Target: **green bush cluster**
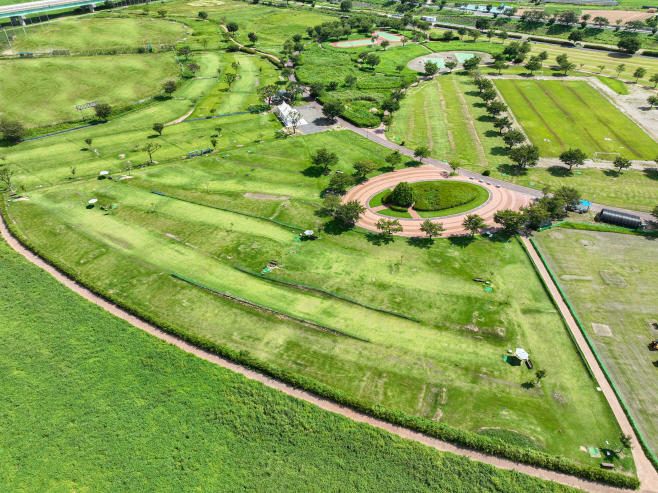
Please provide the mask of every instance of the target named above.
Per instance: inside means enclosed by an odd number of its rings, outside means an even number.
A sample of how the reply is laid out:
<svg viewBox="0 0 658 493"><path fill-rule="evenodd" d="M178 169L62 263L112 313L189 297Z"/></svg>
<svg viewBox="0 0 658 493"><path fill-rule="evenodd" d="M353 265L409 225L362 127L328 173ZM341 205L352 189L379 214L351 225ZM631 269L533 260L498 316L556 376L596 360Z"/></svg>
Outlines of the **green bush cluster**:
<svg viewBox="0 0 658 493"><path fill-rule="evenodd" d="M654 57L658 57L658 51L646 50L645 50L640 54L642 55Z"/></svg>
<svg viewBox="0 0 658 493"><path fill-rule="evenodd" d="M423 211L437 211L447 209L469 203L478 197L478 191L477 186L469 183L439 181L437 182L423 182L414 184L413 186L416 196L416 202L413 209Z"/></svg>
<svg viewBox="0 0 658 493"><path fill-rule="evenodd" d="M374 103L365 101L353 101L348 103L341 116L350 122L360 127L368 127L370 128L379 126L381 123L381 117L378 112L374 113L370 111L373 107L377 107Z"/></svg>
<svg viewBox="0 0 658 493"><path fill-rule="evenodd" d="M39 249L18 231L14 222L8 219L7 224L12 233L24 246L75 281L129 313L195 346L286 383L384 421L475 450L532 465L624 488L637 489L641 483L637 478L577 463L571 459L553 456L542 452L516 446L472 432L456 429L447 425L387 408L353 396L307 377L295 373L251 356L248 351L237 351L198 335L189 333L181 328L163 321L125 302L111 293L96 286L80 276L66 264ZM3 216L8 217L5 200L0 205Z"/></svg>

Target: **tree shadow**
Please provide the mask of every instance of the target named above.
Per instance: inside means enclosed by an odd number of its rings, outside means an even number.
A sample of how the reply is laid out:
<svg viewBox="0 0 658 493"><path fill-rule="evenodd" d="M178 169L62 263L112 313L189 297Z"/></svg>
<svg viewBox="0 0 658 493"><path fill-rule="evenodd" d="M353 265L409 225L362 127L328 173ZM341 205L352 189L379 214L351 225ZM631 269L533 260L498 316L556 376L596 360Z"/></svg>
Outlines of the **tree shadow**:
<svg viewBox="0 0 658 493"><path fill-rule="evenodd" d="M407 239L407 244L414 247L422 249L430 249L433 244L434 246L435 240L425 237L411 237Z"/></svg>
<svg viewBox="0 0 658 493"><path fill-rule="evenodd" d="M486 129L485 135L486 137L491 138L495 138L499 136L500 136L499 132L495 130L491 129L487 130Z"/></svg>
<svg viewBox="0 0 658 493"><path fill-rule="evenodd" d="M365 236L367 241L371 243L376 246L387 245L395 241L394 235L383 234L379 234L371 232L367 232Z"/></svg>
<svg viewBox="0 0 658 493"><path fill-rule="evenodd" d="M464 236L453 236L448 239L449 243L454 246L462 248L465 248L471 245L475 241L475 237L470 235L466 235Z"/></svg>
<svg viewBox="0 0 658 493"><path fill-rule="evenodd" d="M505 355L504 357L504 361L511 366L515 366L516 367L521 366L521 362L516 356L510 355Z"/></svg>
<svg viewBox="0 0 658 493"><path fill-rule="evenodd" d="M147 136L147 139L151 139L158 138L159 136L158 134L155 134Z"/></svg>
<svg viewBox="0 0 658 493"><path fill-rule="evenodd" d="M621 53L608 53L607 56L611 58L619 59L623 59L625 60L630 59L634 56L633 55Z"/></svg>
<svg viewBox="0 0 658 493"><path fill-rule="evenodd" d="M642 170L646 178L648 178L652 180L658 180L658 168L646 168Z"/></svg>
<svg viewBox="0 0 658 493"><path fill-rule="evenodd" d="M518 167L514 165L510 164L502 164L497 167L497 171L510 175L519 176L523 176L527 174L527 169Z"/></svg>
<svg viewBox="0 0 658 493"><path fill-rule="evenodd" d="M318 178L324 175L324 168L319 166L311 166L300 172L307 177Z"/></svg>
<svg viewBox="0 0 658 493"><path fill-rule="evenodd" d="M616 178L620 176L620 173L614 169L604 169L603 172L603 174L609 177L613 177Z"/></svg>
<svg viewBox="0 0 658 493"><path fill-rule="evenodd" d="M525 389L533 389L534 387L534 383L532 382L524 382L526 383L522 383L521 386L522 387Z"/></svg>
<svg viewBox="0 0 658 493"><path fill-rule="evenodd" d="M335 219L332 219L324 224L322 228L323 232L329 235L334 236L338 236L344 233L353 229L355 227L352 225L347 225L342 222Z"/></svg>
<svg viewBox="0 0 658 493"><path fill-rule="evenodd" d="M506 147L501 146L497 146L492 148L490 152L492 155L499 156L504 156L508 155L509 151L510 150Z"/></svg>
<svg viewBox="0 0 658 493"><path fill-rule="evenodd" d="M411 168L417 167L422 165L422 163L418 161L414 160L410 160L403 163L403 165L404 167Z"/></svg>
<svg viewBox="0 0 658 493"><path fill-rule="evenodd" d="M86 207L87 211L88 210L94 209L94 204L88 204Z"/></svg>
<svg viewBox="0 0 658 493"><path fill-rule="evenodd" d="M556 177L568 177L573 176L573 172L567 168L566 167L558 166L552 166L548 168L547 169L548 173Z"/></svg>

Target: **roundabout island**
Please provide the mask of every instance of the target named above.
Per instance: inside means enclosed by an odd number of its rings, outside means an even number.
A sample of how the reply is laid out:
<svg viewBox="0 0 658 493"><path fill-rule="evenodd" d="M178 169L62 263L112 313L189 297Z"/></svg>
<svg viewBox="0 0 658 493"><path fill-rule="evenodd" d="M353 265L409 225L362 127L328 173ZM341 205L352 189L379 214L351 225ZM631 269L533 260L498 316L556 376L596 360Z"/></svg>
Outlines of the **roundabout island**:
<svg viewBox="0 0 658 493"><path fill-rule="evenodd" d="M442 236L455 236L467 234L461 223L468 214L477 214L483 218L489 229L496 229L493 217L496 211L507 209L516 210L531 203L531 196L496 186L486 181L474 180L461 176L450 176L449 172L437 168L431 165L426 165L414 168L407 168L377 176L362 183L351 189L344 197L342 203L356 200L367 209L355 225L377 232L376 223L383 218L397 218L403 228L400 236L426 236L420 229L422 222L429 218L434 222L443 224L445 230ZM407 208L406 212L399 207L392 207L382 204L382 199L402 181L422 189L438 190L440 196L441 184L460 184L464 185L450 188L459 189L460 194L469 194L470 200L465 200L452 206L438 210L420 210L429 208L424 205L419 207L418 203Z"/></svg>

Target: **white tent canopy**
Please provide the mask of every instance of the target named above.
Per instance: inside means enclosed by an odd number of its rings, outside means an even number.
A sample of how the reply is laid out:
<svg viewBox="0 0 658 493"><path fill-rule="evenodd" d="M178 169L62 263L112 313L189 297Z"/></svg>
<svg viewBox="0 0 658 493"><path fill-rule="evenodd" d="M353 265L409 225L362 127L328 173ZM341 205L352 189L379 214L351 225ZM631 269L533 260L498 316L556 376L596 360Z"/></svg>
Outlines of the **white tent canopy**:
<svg viewBox="0 0 658 493"><path fill-rule="evenodd" d="M101 175L108 175L109 173L109 171L102 171L98 174Z"/></svg>
<svg viewBox="0 0 658 493"><path fill-rule="evenodd" d="M97 200L99 199L92 199L88 201L89 204L93 204L99 201Z"/></svg>
<svg viewBox="0 0 658 493"><path fill-rule="evenodd" d="M305 230L304 233L304 235L308 236L312 236L314 233L314 231L312 230Z"/></svg>
<svg viewBox="0 0 658 493"><path fill-rule="evenodd" d="M308 124L303 118L301 114L295 109L290 106L285 102L280 105L274 108L274 112L279 118L284 126L288 128L293 126L292 124L294 119L298 119L297 126L306 125Z"/></svg>
<svg viewBox="0 0 658 493"><path fill-rule="evenodd" d="M520 348L516 348L515 353L516 356L521 360L527 360L529 356L527 352L524 349Z"/></svg>

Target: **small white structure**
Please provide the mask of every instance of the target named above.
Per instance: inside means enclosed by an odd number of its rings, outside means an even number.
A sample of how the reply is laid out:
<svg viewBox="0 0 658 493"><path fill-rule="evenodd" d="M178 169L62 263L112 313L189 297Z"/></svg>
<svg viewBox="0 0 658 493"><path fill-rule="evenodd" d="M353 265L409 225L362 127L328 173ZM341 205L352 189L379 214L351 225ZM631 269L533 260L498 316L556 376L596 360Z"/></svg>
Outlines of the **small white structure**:
<svg viewBox="0 0 658 493"><path fill-rule="evenodd" d="M427 22L436 22L436 17L425 16L421 16L421 20Z"/></svg>
<svg viewBox="0 0 658 493"><path fill-rule="evenodd" d="M286 128L292 127L296 119L296 126L306 125L307 123L299 112L284 102L280 105L274 108L274 113L278 116L282 123Z"/></svg>
<svg viewBox="0 0 658 493"><path fill-rule="evenodd" d="M90 204L94 204L98 202L98 199L92 199L87 202Z"/></svg>
<svg viewBox="0 0 658 493"><path fill-rule="evenodd" d="M514 354L521 360L527 360L529 357L529 355L524 349L520 348L516 348L515 352Z"/></svg>
<svg viewBox="0 0 658 493"><path fill-rule="evenodd" d="M108 175L109 173L109 171L100 171L99 175L102 176Z"/></svg>

